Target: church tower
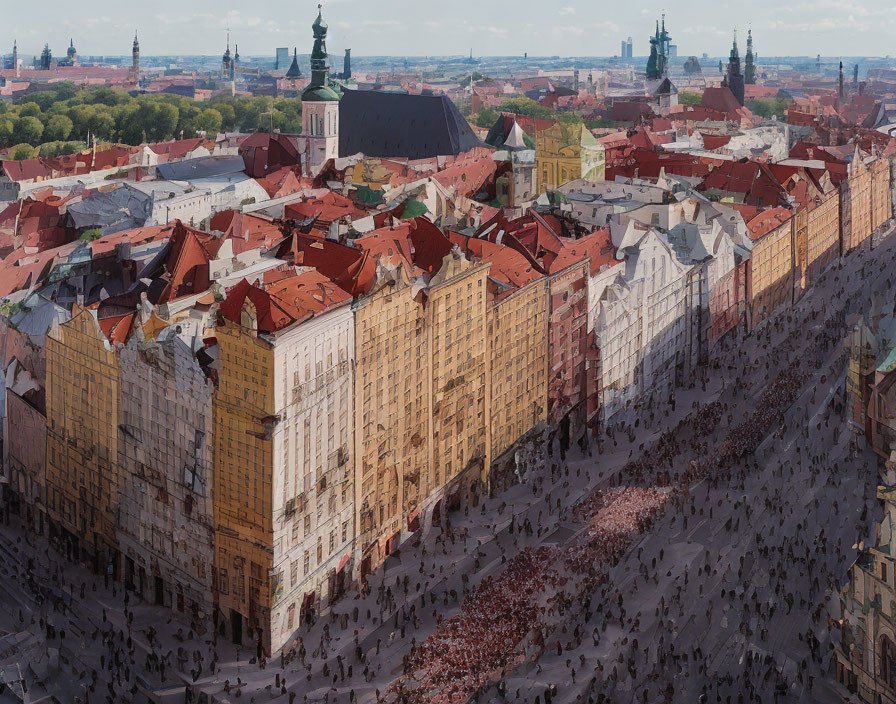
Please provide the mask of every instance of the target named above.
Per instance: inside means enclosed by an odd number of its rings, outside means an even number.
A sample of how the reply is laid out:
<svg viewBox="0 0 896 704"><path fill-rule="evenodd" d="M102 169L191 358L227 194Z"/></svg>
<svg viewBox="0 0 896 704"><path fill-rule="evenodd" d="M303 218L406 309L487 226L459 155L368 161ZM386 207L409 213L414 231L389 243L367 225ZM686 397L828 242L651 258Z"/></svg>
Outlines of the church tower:
<svg viewBox="0 0 896 704"><path fill-rule="evenodd" d="M315 41L311 57L311 81L302 94L302 108L303 136L307 139L306 166L311 175L316 175L327 160L338 158L339 112L339 103L341 96L330 84L329 68L326 41L328 26L322 19L321 5L319 5L319 14L312 27Z"/></svg>
<svg viewBox="0 0 896 704"><path fill-rule="evenodd" d="M663 13L662 20L662 30L658 21L655 34L650 40L650 44L651 48L646 73L647 80L658 80L666 77L668 66L668 56L671 44L671 37L665 27L665 16Z"/></svg>
<svg viewBox="0 0 896 704"><path fill-rule="evenodd" d="M755 84L755 58L753 48L752 32L750 28L748 31L747 48L745 56L744 75L744 84L751 85Z"/></svg>
<svg viewBox="0 0 896 704"><path fill-rule="evenodd" d="M67 50L67 59L70 65L74 66L77 65L77 51L73 43L73 38L70 38L70 45Z"/></svg>
<svg viewBox="0 0 896 704"><path fill-rule="evenodd" d="M744 77L741 71L740 61L735 32L733 44L731 49L726 77L723 81L723 85L727 86L731 91L739 105L743 106L745 101L745 96Z"/></svg>
<svg viewBox="0 0 896 704"><path fill-rule="evenodd" d="M841 104L844 102L845 98L844 76L843 71L843 63L841 60L839 63L839 71L838 94L838 103Z"/></svg>
<svg viewBox="0 0 896 704"><path fill-rule="evenodd" d="M136 29L132 49L132 71L136 78L139 76L140 59L140 48Z"/></svg>
<svg viewBox="0 0 896 704"><path fill-rule="evenodd" d="M229 30L227 36L227 40L226 51L222 57L221 72L221 78L228 80L232 80L232 63L233 65L229 44Z"/></svg>
<svg viewBox="0 0 896 704"><path fill-rule="evenodd" d="M50 70L52 66L52 53L47 44L45 46L41 54L40 61L40 66L41 70Z"/></svg>

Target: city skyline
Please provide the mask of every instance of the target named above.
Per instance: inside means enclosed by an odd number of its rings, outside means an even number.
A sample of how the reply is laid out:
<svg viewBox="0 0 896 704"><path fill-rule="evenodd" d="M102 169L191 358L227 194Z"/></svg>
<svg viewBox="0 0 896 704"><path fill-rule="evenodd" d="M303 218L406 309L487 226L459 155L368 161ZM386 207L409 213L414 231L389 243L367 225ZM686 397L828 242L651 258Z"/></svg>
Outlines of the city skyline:
<svg viewBox="0 0 896 704"><path fill-rule="evenodd" d="M323 9L330 27L329 43L332 51L351 47L355 56L442 56L466 54L472 49L475 56L580 56L599 57L619 55L619 42L631 35L636 57L649 54L648 38L663 10L662 6L622 9L609 19L580 0L567 0L542 22L529 21L536 9L530 0L512 4L502 0L484 8L468 0L458 0L450 17L437 8L393 0L372 5L354 0L330 0ZM51 0L48 9L55 20L52 25L34 25L21 6L8 9L0 36L0 52L8 53L16 39L21 55L39 54L46 43L55 54L63 54L71 39L83 55L127 55L135 28L141 34L143 55L216 55L225 49L229 28L232 44L239 44L242 56L271 56L278 45L308 50L309 18L318 3L307 0L299 4L270 0L249 10L200 0L187 13L170 0L162 0L151 7L114 7L106 0L88 0L76 9L57 0ZM829 0L778 8L765 0L752 4L749 16L744 15L740 4L722 0L715 16L707 16L702 6L690 1L666 10L667 25L680 56L697 55L723 56L728 53L735 28L744 42L747 28L752 28L760 56L886 56L895 19L892 7L882 0L860 3Z"/></svg>

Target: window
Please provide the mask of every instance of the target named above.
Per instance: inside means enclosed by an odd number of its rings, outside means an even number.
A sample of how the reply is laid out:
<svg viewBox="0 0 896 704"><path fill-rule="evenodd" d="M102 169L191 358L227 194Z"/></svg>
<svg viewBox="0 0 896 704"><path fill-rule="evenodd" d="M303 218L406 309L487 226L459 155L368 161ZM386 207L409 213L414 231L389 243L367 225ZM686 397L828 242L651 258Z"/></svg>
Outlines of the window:
<svg viewBox="0 0 896 704"><path fill-rule="evenodd" d="M295 587L298 581L298 560L296 560L291 562L290 567L290 586Z"/></svg>
<svg viewBox="0 0 896 704"><path fill-rule="evenodd" d="M303 576L308 576L310 569L310 553L309 549L304 551L303 566Z"/></svg>

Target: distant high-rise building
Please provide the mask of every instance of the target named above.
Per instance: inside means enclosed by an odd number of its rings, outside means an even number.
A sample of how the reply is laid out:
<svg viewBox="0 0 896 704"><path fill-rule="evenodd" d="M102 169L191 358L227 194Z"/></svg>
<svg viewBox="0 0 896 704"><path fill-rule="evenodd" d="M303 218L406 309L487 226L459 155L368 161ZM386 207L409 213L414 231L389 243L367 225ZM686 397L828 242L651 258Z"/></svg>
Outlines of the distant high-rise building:
<svg viewBox="0 0 896 704"><path fill-rule="evenodd" d="M668 58L677 58L677 45L671 44L669 46L669 53Z"/></svg>
<svg viewBox="0 0 896 704"><path fill-rule="evenodd" d="M628 45L626 41L622 39L621 43L620 56L622 58L626 58L627 56L627 49Z"/></svg>
<svg viewBox="0 0 896 704"><path fill-rule="evenodd" d="M288 47L283 47L279 48L276 48L276 63L275 68L280 69L287 68L290 62L290 59L288 51Z"/></svg>
<svg viewBox="0 0 896 704"><path fill-rule="evenodd" d="M626 44L626 58L632 58L633 54L633 40L631 36L628 36Z"/></svg>

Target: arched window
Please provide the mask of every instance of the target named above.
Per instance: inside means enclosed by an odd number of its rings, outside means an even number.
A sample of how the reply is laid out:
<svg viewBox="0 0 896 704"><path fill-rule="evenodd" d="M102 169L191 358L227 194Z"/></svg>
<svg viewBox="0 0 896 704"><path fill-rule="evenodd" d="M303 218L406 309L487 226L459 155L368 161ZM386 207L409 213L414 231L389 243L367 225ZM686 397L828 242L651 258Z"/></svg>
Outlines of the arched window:
<svg viewBox="0 0 896 704"><path fill-rule="evenodd" d="M881 680L891 688L896 689L896 647L890 638L885 635L881 637L880 646L880 668L879 675Z"/></svg>

